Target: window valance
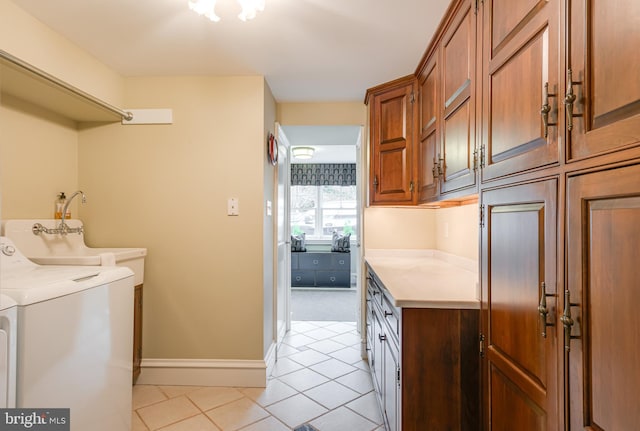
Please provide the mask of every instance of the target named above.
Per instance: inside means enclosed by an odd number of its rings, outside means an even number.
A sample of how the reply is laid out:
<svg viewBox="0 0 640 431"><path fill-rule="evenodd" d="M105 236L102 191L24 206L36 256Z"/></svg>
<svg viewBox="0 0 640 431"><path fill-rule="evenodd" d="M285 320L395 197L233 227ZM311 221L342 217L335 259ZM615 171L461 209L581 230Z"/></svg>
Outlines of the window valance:
<svg viewBox="0 0 640 431"><path fill-rule="evenodd" d="M310 185L328 185L347 186L356 185L356 163L347 163L343 164L291 164L291 186Z"/></svg>

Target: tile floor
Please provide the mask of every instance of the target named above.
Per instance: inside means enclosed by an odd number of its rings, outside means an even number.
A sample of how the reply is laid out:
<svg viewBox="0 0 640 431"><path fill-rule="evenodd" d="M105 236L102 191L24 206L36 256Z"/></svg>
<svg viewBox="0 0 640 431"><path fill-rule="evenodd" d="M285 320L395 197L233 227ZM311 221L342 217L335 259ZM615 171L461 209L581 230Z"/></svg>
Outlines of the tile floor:
<svg viewBox="0 0 640 431"><path fill-rule="evenodd" d="M382 419L373 389L367 363L360 358L360 345L355 323L323 321L296 321L283 341L278 360L265 388L166 386L136 385L133 389L132 431L287 431L308 422L320 431L383 431Z"/></svg>

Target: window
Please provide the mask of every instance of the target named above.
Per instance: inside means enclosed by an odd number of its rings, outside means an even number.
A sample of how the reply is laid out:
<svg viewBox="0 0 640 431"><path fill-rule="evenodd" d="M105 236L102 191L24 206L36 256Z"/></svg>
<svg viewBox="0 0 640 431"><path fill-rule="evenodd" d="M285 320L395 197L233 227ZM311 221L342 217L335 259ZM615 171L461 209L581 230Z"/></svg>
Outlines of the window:
<svg viewBox="0 0 640 431"><path fill-rule="evenodd" d="M350 233L354 234L357 230L357 211L356 186L334 186L325 185L321 186L291 186L291 233L296 234L305 233L308 239L330 239L334 230L342 234Z"/></svg>

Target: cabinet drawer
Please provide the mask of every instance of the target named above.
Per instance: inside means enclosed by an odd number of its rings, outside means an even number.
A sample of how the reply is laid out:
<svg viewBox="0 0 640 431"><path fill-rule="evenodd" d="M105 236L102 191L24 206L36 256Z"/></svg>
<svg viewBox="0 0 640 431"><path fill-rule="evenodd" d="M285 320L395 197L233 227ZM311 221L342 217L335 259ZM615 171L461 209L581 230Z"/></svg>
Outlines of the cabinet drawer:
<svg viewBox="0 0 640 431"><path fill-rule="evenodd" d="M330 253L307 253L299 255L299 269L327 269L331 268L331 257L332 257Z"/></svg>
<svg viewBox="0 0 640 431"><path fill-rule="evenodd" d="M400 335L399 320L398 310L394 307L388 298L384 295L382 303L382 316L387 323L392 333L396 340L398 340Z"/></svg>
<svg viewBox="0 0 640 431"><path fill-rule="evenodd" d="M307 271L291 271L291 285L296 287L307 286L315 286L315 273Z"/></svg>
<svg viewBox="0 0 640 431"><path fill-rule="evenodd" d="M335 270L350 270L350 260L351 258L350 253L345 253L341 254L331 254L331 268Z"/></svg>
<svg viewBox="0 0 640 431"><path fill-rule="evenodd" d="M326 287L350 287L350 273L346 271L317 271L316 274L316 282L317 286Z"/></svg>

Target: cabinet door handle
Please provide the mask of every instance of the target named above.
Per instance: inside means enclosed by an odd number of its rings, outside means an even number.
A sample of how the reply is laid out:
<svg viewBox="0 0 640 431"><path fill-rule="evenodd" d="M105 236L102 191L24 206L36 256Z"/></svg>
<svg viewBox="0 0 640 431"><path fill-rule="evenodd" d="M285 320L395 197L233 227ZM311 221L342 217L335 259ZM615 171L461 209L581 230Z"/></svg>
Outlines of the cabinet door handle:
<svg viewBox="0 0 640 431"><path fill-rule="evenodd" d="M544 97L543 104L540 111L542 117L544 132L544 137L547 138L548 136L548 130L549 126L555 126L555 123L549 123L549 114L551 110L551 107L549 103L549 97L556 97L556 94L549 94L548 88L549 86L548 82L545 82L544 87Z"/></svg>
<svg viewBox="0 0 640 431"><path fill-rule="evenodd" d="M378 186L378 180L377 175L374 175L374 177L373 184L375 189L377 190Z"/></svg>
<svg viewBox="0 0 640 431"><path fill-rule="evenodd" d="M412 180L409 185L409 189L412 194L414 190L414 183Z"/></svg>
<svg viewBox="0 0 640 431"><path fill-rule="evenodd" d="M379 337L379 341L382 342L387 340L387 339L386 335L382 334L379 334L378 337Z"/></svg>
<svg viewBox="0 0 640 431"><path fill-rule="evenodd" d="M392 314L394 313L384 310L384 316L386 317L394 315Z"/></svg>
<svg viewBox="0 0 640 431"><path fill-rule="evenodd" d="M541 334L543 338L547 338L547 327L555 324L547 322L547 316L549 312L546 299L548 296L552 297L556 295L552 294L546 294L546 283L542 281L540 288L540 300L538 310L540 317L540 321L542 328Z"/></svg>
<svg viewBox="0 0 640 431"><path fill-rule="evenodd" d="M563 314L560 319L564 327L564 343L565 351L568 352L570 351L570 339L580 338L579 337L571 335L572 328L575 322L571 314L571 306L579 306L579 303L570 303L570 291L567 289L564 296L565 297L565 301Z"/></svg>
<svg viewBox="0 0 640 431"><path fill-rule="evenodd" d="M336 277L335 276L331 276L330 279L331 282L335 282L336 281Z"/></svg>
<svg viewBox="0 0 640 431"><path fill-rule="evenodd" d="M564 102L566 109L566 126L568 131L572 131L573 127L573 106L576 99L576 95L574 94L573 87L574 84L580 84L577 82L573 82L572 75L572 70L568 68L567 73L567 92L565 95Z"/></svg>

